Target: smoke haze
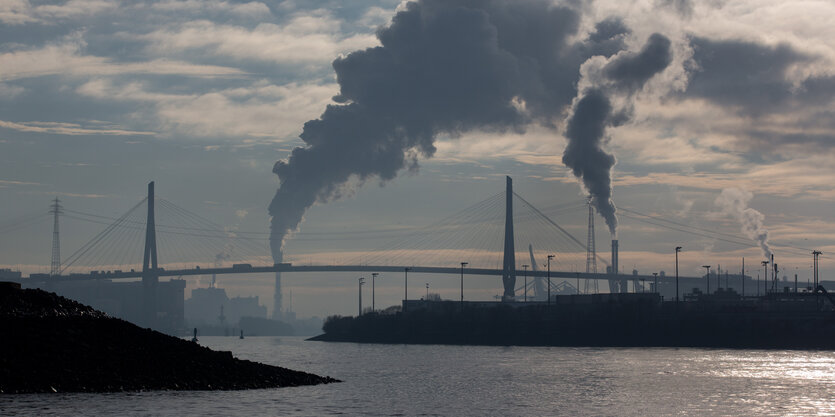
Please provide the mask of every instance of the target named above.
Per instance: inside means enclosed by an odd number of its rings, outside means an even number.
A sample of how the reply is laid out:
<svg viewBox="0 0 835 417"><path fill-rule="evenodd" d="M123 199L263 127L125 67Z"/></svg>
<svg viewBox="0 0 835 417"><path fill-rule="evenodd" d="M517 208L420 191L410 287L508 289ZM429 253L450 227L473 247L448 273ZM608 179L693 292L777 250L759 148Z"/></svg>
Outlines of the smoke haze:
<svg viewBox="0 0 835 417"><path fill-rule="evenodd" d="M598 212L604 219L612 236L616 236L617 226L616 208L612 199L612 171L617 159L603 148L608 141L606 134L606 126L623 124L630 119L632 95L639 91L649 79L666 68L672 60L671 41L664 36L656 33L651 35L639 53L624 52L615 56L601 68L602 79L594 82L595 86L586 89L574 104L572 113L568 120L565 135L568 141L562 161L582 183L583 187L592 197L592 201ZM626 103L619 111L614 111L609 96L614 94L626 94Z"/></svg>
<svg viewBox="0 0 835 417"><path fill-rule="evenodd" d="M723 213L735 219L740 223L742 232L748 237L756 242L762 251L763 257L767 260L771 259L772 252L768 243L769 237L769 231L763 227L765 215L754 209L747 206L753 197L753 193L739 188L727 188L722 190L721 194L715 199L715 204L721 208Z"/></svg>
<svg viewBox="0 0 835 417"><path fill-rule="evenodd" d="M273 171L280 178L280 186L270 205L273 257L279 262L285 236L298 228L306 210L316 202L327 202L339 197L348 181L354 179L361 183L373 177L388 182L402 170L417 170L419 157L429 158L435 153L434 140L441 133L455 137L466 131L521 132L532 122L554 127L576 93L580 65L592 56L611 56L624 49L623 37L629 31L618 19L603 20L584 41L571 43L566 40L577 33L581 14L571 7L556 6L547 1L488 2L424 0L407 4L377 35L381 46L354 52L333 62L341 92L319 118L306 123L300 136L306 145L294 149L288 159L275 164Z"/></svg>

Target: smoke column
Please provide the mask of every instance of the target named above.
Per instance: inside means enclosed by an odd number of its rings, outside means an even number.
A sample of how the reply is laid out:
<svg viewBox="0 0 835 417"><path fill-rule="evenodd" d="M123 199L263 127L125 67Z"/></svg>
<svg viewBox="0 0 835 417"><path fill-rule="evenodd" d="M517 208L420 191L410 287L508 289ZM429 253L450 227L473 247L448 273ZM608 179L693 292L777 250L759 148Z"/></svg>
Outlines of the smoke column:
<svg viewBox="0 0 835 417"><path fill-rule="evenodd" d="M611 235L616 236L617 226L616 208L612 200L612 171L617 159L603 148L609 139L605 135L607 126L624 124L629 118L631 98L651 77L665 69L672 60L669 39L657 33L650 36L640 53L623 52L610 59L600 71L602 79L582 92L573 105L573 111L568 120L565 133L568 143L564 152L562 161L582 183L583 187L592 197L592 201L598 212L605 220ZM624 94L628 97L627 106L615 113L609 96L615 94Z"/></svg>
<svg viewBox="0 0 835 417"><path fill-rule="evenodd" d="M586 41L570 43L566 40L578 31L580 14L570 7L556 6L545 0L476 2L461 0L426 0L410 3L377 33L381 46L355 52L333 62L341 92L318 119L307 122L300 137L307 145L294 149L287 160L276 162L273 171L280 178L280 185L270 205L271 225L271 245L275 262L281 262L284 238L298 227L306 210L316 202L327 202L339 197L347 181L353 178L361 182L373 177L388 182L404 169L417 169L417 156L431 157L435 151L434 140L439 132L454 136L470 130L522 132L532 121L550 126L576 94L580 65L592 55L611 56L624 48L622 39L627 30L618 19L602 21ZM525 103L524 111L513 103Z"/></svg>
<svg viewBox="0 0 835 417"><path fill-rule="evenodd" d="M344 194L349 183L363 183L370 179L387 182L404 170L418 170L418 157L429 158L435 153L435 136L442 134L453 138L468 131L507 132L522 133L529 124L556 127L576 96L581 65L593 56L609 58L625 50L624 38L630 32L619 19L607 19L598 23L589 35L579 34L581 15L572 5L554 5L551 0L487 1L457 0L423 0L409 3L395 15L389 25L377 31L380 46L354 52L333 62L340 90L319 118L306 123L300 136L306 145L294 149L286 160L278 161L273 168L281 183L269 207L271 218L271 246L275 262L281 262L285 237L298 228L307 209L314 204L332 201ZM622 68L612 65L613 80L621 80L624 88L637 77L634 68Z"/></svg>
<svg viewBox="0 0 835 417"><path fill-rule="evenodd" d="M772 256L772 252L768 243L769 233L763 226L765 216L760 212L747 206L754 195L749 191L737 188L725 188L715 200L715 204L721 208L723 213L735 219L740 223L742 232L748 237L756 242L761 249L764 259L770 260Z"/></svg>

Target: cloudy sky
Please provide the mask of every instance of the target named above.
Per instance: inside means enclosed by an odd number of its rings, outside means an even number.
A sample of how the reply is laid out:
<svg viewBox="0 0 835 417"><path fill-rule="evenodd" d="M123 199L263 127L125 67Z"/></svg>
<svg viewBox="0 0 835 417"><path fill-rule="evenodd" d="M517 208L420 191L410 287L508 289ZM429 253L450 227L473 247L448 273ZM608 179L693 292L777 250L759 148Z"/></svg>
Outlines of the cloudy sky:
<svg viewBox="0 0 835 417"><path fill-rule="evenodd" d="M49 1L2 0L0 11L0 267L48 273L51 239L50 200L57 196L74 217L62 218L62 251L67 257L142 198L148 181L155 180L158 195L262 246L269 263L270 202L286 260L305 264L362 257L364 252L385 246L386 233L423 227L500 192L509 174L522 197L553 214L576 236L585 239L585 211L559 212L560 205L581 204L588 191L597 191L597 209L614 206L673 222L688 233L639 221L621 209L616 212L622 266L647 272L672 269L672 247L683 245L682 270L695 276L703 264L724 264L738 270L743 255L754 265L763 257L762 233L787 274L798 273L802 282L810 276L811 249L835 252L835 4L830 1L726 0L553 1L425 1L411 5L395 0L238 2L234 1ZM292 307L303 316L353 312L356 276L290 276L284 280L293 293ZM271 277L222 278L232 295L258 295L271 306ZM379 283L378 295L386 305L398 302L400 277ZM478 282L472 298L489 299L501 290L499 280ZM444 296L455 294L455 282L448 277L425 277ZM610 236L604 217L598 216L598 250L606 253ZM200 259L160 254L162 261L212 264L215 252ZM824 280L833 269L831 257L821 260ZM590 106L596 97L609 104L608 112ZM446 254L454 266L467 253ZM564 269L584 269L566 257Z"/></svg>

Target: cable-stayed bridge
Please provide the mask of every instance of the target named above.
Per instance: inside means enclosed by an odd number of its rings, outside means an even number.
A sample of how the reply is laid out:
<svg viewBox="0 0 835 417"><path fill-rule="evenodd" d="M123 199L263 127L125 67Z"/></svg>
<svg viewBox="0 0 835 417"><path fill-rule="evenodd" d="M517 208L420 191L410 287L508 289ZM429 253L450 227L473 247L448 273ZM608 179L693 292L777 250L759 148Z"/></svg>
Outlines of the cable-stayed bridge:
<svg viewBox="0 0 835 417"><path fill-rule="evenodd" d="M508 177L507 189L428 226L418 229L354 232L349 239L363 238L387 242L382 246L359 251L330 253L328 263L293 262L293 255L287 256L291 262L274 264L270 256L267 233L237 231L217 224L153 194L151 185L149 195L118 218L113 218L62 208L63 217L104 225L103 229L80 248L58 263L57 273L32 275L34 279L106 279L139 278L150 268L160 276L173 276L281 272L323 272L340 271L395 272L409 268L416 273L458 273L461 260L468 262L466 273L472 275L548 276L548 263L551 277L593 279L608 279L608 275L584 271L588 247L555 221L513 191ZM586 202L577 201L550 207L551 216L586 209ZM289 240L341 240L340 233L315 235L298 234ZM533 247L541 265L530 265L528 247ZM609 261L595 254L597 262L607 266ZM518 258L524 261L505 264L505 258ZM551 262L546 262L547 254L555 254ZM151 265L158 256L157 266ZM516 254L515 247L523 248Z"/></svg>
<svg viewBox="0 0 835 417"><path fill-rule="evenodd" d="M244 232L226 228L154 194L153 183L149 184L148 196L117 219L61 207L56 200L50 212L54 220L52 273L30 275L30 281L48 281L142 279L149 300L160 277L181 277L194 275L276 273L276 301L280 305L280 274L294 272L402 272L502 277L503 300L513 301L530 287L531 299L543 299L554 287L549 278L559 278L580 294L580 279L586 281L585 292L596 292L588 283L602 280L608 284L608 292L626 292L631 281L632 291L646 290L646 283L671 284L675 277L618 273L616 249L608 260L591 250L594 245L591 213L587 242L581 241L554 220L564 214L588 210L588 201L571 201L540 210L513 191L510 177L504 190L448 217L421 228L362 231L349 233L297 233L289 243L349 241L355 250L308 256L308 258L284 255L288 263L273 263L268 245L268 232ZM102 225L101 231L65 259L60 260L58 216ZM621 208L621 216L691 234L700 234L750 248L751 242L728 234L717 234L705 229L694 230L691 226ZM31 216L6 226L0 225L0 234L42 220L40 216ZM385 241L384 246L357 248L356 241ZM526 284L520 284L517 279L524 276ZM310 262L310 256L316 256L319 262ZM606 273L597 272L597 262Z"/></svg>

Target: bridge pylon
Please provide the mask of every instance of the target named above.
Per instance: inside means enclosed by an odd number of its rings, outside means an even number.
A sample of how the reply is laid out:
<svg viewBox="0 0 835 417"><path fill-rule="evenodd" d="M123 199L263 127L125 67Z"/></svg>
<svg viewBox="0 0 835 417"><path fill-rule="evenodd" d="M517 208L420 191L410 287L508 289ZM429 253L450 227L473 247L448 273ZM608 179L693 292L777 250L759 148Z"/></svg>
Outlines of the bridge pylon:
<svg viewBox="0 0 835 417"><path fill-rule="evenodd" d="M506 178L506 208L505 231L503 266L502 280L504 288L504 292L502 297L502 301L515 301L515 295L516 270L515 257L513 219L513 198L512 179L508 175Z"/></svg>
<svg viewBox="0 0 835 417"><path fill-rule="evenodd" d="M148 185L146 231L142 274L143 296L143 315L144 325L153 328L157 322L157 286L159 279L159 274L157 254L157 249L155 229L154 204L154 183L152 180Z"/></svg>

